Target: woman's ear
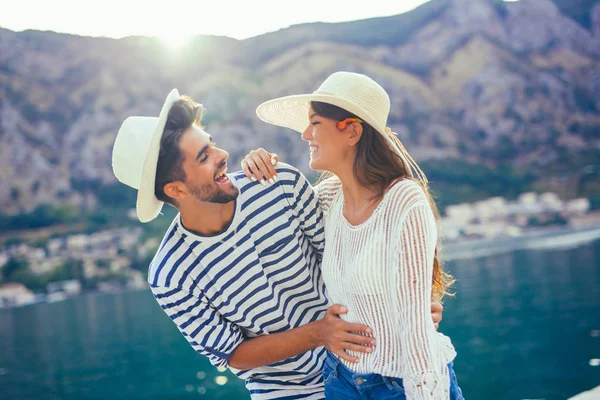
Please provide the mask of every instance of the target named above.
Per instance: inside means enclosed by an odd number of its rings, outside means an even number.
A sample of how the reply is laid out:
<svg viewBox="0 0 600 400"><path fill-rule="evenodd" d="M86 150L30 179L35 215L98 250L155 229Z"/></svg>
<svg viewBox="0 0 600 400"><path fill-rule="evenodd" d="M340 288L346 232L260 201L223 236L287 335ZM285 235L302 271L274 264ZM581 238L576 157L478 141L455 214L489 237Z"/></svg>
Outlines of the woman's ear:
<svg viewBox="0 0 600 400"><path fill-rule="evenodd" d="M348 144L351 146L355 146L359 141L362 136L363 131L363 127L361 123L355 122L354 122L346 129L348 130L350 134L348 138Z"/></svg>

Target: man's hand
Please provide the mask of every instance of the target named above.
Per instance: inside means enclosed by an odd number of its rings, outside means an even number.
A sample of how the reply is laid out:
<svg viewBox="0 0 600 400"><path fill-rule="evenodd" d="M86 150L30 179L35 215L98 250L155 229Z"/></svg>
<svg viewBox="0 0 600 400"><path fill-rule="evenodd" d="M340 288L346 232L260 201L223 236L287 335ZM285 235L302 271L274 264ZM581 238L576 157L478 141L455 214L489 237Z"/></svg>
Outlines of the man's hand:
<svg viewBox="0 0 600 400"><path fill-rule="evenodd" d="M442 319L443 307L440 303L436 301L432 301L431 305L431 309L432 317L435 327L436 331L439 327L439 323L440 323Z"/></svg>
<svg viewBox="0 0 600 400"><path fill-rule="evenodd" d="M374 338L366 336L373 332L370 328L360 324L350 323L342 320L338 315L347 313L346 307L336 304L328 308L324 318L316 322L318 325L317 334L320 341L329 351L335 354L342 359L351 362L358 362L359 358L351 356L345 350L351 350L366 353L371 353L376 342Z"/></svg>
<svg viewBox="0 0 600 400"><path fill-rule="evenodd" d="M366 326L346 322L339 318L339 314L347 313L346 308L339 305L334 305L328 309L324 318L287 331L245 339L233 352L228 361L229 365L236 369L251 369L282 361L318 347L325 346L330 351L345 360L352 362L359 362L358 358L349 356L345 350L354 350L360 352L371 352L375 342L375 338L364 336L373 332Z"/></svg>

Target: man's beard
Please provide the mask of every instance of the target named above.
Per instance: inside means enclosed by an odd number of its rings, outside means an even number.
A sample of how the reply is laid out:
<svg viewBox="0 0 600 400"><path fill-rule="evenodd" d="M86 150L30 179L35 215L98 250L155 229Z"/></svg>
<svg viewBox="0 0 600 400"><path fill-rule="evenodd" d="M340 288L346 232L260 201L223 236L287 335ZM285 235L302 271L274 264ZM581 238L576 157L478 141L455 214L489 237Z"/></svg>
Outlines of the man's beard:
<svg viewBox="0 0 600 400"><path fill-rule="evenodd" d="M226 193L218 187L215 187L211 185L203 185L202 187L194 186L188 186L191 193L198 201L203 202L216 203L221 204L225 204L230 202L236 199L239 195L239 190L234 184L232 193Z"/></svg>

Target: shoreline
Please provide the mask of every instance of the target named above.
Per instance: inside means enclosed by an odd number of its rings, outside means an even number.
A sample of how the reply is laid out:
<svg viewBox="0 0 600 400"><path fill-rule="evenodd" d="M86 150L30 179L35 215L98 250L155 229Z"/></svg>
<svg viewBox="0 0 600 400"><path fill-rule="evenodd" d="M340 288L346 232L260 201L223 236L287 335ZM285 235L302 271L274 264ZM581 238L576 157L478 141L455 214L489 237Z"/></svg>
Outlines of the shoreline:
<svg viewBox="0 0 600 400"><path fill-rule="evenodd" d="M565 228L539 231L530 233L517 237L475 239L444 243L442 249L442 257L448 261L476 258L506 253L521 250L564 250L574 248L594 241L600 239L600 226L580 228Z"/></svg>
<svg viewBox="0 0 600 400"><path fill-rule="evenodd" d="M572 249L595 241L600 239L600 226L582 228L561 228L547 229L530 232L522 236L516 237L489 238L477 239L468 239L460 241L445 243L442 248L442 258L446 261L473 259L524 250L532 250L547 251ZM147 289L147 285L143 287L124 287L112 290L98 290L82 291L74 296L66 296L55 299L37 299L29 303L7 306L0 306L0 310L7 309L25 307L38 304L50 304L82 296L108 295Z"/></svg>

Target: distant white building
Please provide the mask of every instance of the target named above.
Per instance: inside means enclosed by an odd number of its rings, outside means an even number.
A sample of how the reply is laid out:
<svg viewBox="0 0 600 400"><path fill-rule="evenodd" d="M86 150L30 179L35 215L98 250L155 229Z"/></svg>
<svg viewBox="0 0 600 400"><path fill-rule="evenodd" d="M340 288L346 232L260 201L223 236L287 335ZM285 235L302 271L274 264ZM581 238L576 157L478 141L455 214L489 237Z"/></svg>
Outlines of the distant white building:
<svg viewBox="0 0 600 400"><path fill-rule="evenodd" d="M460 221L465 222L469 221L475 217L475 208L471 204L465 203L454 205L446 207L446 212L447 218L456 221Z"/></svg>
<svg viewBox="0 0 600 400"><path fill-rule="evenodd" d="M586 198L579 198L566 202L564 209L568 214L575 215L581 215L585 214L589 211L590 207L590 201Z"/></svg>
<svg viewBox="0 0 600 400"><path fill-rule="evenodd" d="M40 248L32 248L27 258L30 261L38 262L44 260L46 257L46 253L44 249Z"/></svg>
<svg viewBox="0 0 600 400"><path fill-rule="evenodd" d="M522 193L519 197L518 199L519 203L524 204L534 204L538 202L538 194L533 192L529 192L525 193Z"/></svg>
<svg viewBox="0 0 600 400"><path fill-rule="evenodd" d="M110 271L113 272L119 272L125 269L127 269L131 263L131 261L126 257L115 257L112 261L110 265Z"/></svg>
<svg viewBox="0 0 600 400"><path fill-rule="evenodd" d="M463 224L458 222L455 220L448 218L444 218L440 223L440 234L443 239L449 241L453 241L459 239L462 235L462 228Z"/></svg>
<svg viewBox="0 0 600 400"><path fill-rule="evenodd" d="M537 203L538 201L538 194L533 192L522 193L518 198L518 202L524 205L533 205Z"/></svg>
<svg viewBox="0 0 600 400"><path fill-rule="evenodd" d="M8 307L19 306L33 303L35 300L35 295L21 283L8 283L0 286L0 307Z"/></svg>
<svg viewBox="0 0 600 400"><path fill-rule="evenodd" d="M563 203L560 199L556 193L551 192L547 192L540 195L540 202L544 205L547 210L556 211L560 211L563 207Z"/></svg>
<svg viewBox="0 0 600 400"><path fill-rule="evenodd" d="M494 197L485 200L479 201L474 204L476 212L478 218L483 221L493 219L497 219L506 216L508 212L507 203L505 199L501 197Z"/></svg>
<svg viewBox="0 0 600 400"><path fill-rule="evenodd" d="M500 210L506 207L507 203L507 200L503 197L498 196L490 198L487 201L489 205L495 209Z"/></svg>
<svg viewBox="0 0 600 400"><path fill-rule="evenodd" d="M64 241L61 237L56 239L51 239L47 241L46 247L51 255L55 254L59 252L63 246Z"/></svg>
<svg viewBox="0 0 600 400"><path fill-rule="evenodd" d="M475 237L490 238L501 237L506 227L506 224L501 222L486 222L488 223L473 225L468 225L464 227L464 231L467 236Z"/></svg>
<svg viewBox="0 0 600 400"><path fill-rule="evenodd" d="M66 240L66 247L71 250L82 250L86 248L88 244L88 239L86 235L82 234L77 234L79 235L73 235L69 236Z"/></svg>
<svg viewBox="0 0 600 400"><path fill-rule="evenodd" d="M512 226L507 226L504 231L504 233L506 236L513 237L518 237L523 235L523 231L521 227L510 225Z"/></svg>
<svg viewBox="0 0 600 400"><path fill-rule="evenodd" d="M514 216L521 215L530 215L542 213L545 211L545 205L537 200L538 198L537 194L531 193L532 196L525 196L521 195L518 201L514 203L509 203L507 206L507 213Z"/></svg>
<svg viewBox="0 0 600 400"><path fill-rule="evenodd" d="M9 261L10 257L5 253L0 253L0 268L1 268Z"/></svg>
<svg viewBox="0 0 600 400"><path fill-rule="evenodd" d="M15 247L12 255L15 256L19 258L28 258L30 254L34 248L26 244L20 244Z"/></svg>

